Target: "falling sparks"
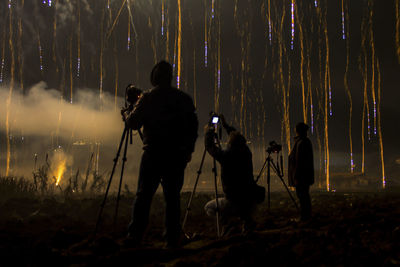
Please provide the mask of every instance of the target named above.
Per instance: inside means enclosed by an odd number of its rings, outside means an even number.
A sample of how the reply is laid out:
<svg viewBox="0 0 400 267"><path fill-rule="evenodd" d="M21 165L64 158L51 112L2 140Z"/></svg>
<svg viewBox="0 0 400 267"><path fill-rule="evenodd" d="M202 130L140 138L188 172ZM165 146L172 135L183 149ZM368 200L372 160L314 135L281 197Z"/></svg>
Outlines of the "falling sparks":
<svg viewBox="0 0 400 267"><path fill-rule="evenodd" d="M344 4L344 0L342 0L342 6L341 4L342 12L341 10L342 22L342 39L345 40L346 38L345 23L345 19Z"/></svg>
<svg viewBox="0 0 400 267"><path fill-rule="evenodd" d="M211 14L211 18L214 19L215 13L215 0L212 0L212 7Z"/></svg>
<svg viewBox="0 0 400 267"><path fill-rule="evenodd" d="M268 0L268 36L270 44L271 46L272 44L272 30L271 13L270 0Z"/></svg>
<svg viewBox="0 0 400 267"><path fill-rule="evenodd" d="M164 31L165 15L165 4L164 0L162 0L162 6L161 21L162 22L161 29L161 35L164 36Z"/></svg>
<svg viewBox="0 0 400 267"><path fill-rule="evenodd" d="M181 0L178 0L178 31L177 50L177 88L180 88L181 68L181 54L182 36L182 23L181 4Z"/></svg>
<svg viewBox="0 0 400 267"><path fill-rule="evenodd" d="M378 98L377 109L378 132L379 142L379 146L381 161L382 181L382 187L385 188L386 186L385 168L384 159L383 140L382 134L381 117L380 109L381 99L381 74L379 61L379 59L377 63L378 81L378 93L377 100Z"/></svg>
<svg viewBox="0 0 400 267"><path fill-rule="evenodd" d="M294 44L295 30L295 16L294 11L295 7L295 3L294 1L296 0L292 0L291 5L291 50L295 49L294 48Z"/></svg>
<svg viewBox="0 0 400 267"><path fill-rule="evenodd" d="M329 88L329 115L331 116L333 115L332 106L332 90L330 85Z"/></svg>
<svg viewBox="0 0 400 267"><path fill-rule="evenodd" d="M5 62L3 57L1 61L0 77L0 83L4 82L3 81L3 74Z"/></svg>
<svg viewBox="0 0 400 267"><path fill-rule="evenodd" d="M11 5L11 1L9 1L9 40L8 38L9 43L11 59L11 74L9 88L9 92L8 97L6 103L6 123L5 121L6 127L7 146L6 167L6 176L8 176L10 172L11 152L11 147L10 138L12 137L10 131L10 107L14 88L15 62L14 48L13 37L13 27L12 18L13 20Z"/></svg>
<svg viewBox="0 0 400 267"><path fill-rule="evenodd" d="M130 20L130 17L128 17L128 30L127 45L127 49L129 52L131 45L131 38L130 27L131 29L130 22L131 24Z"/></svg>
<svg viewBox="0 0 400 267"><path fill-rule="evenodd" d="M337 23L333 26L329 25L329 37L334 37L346 46L346 55L337 54L334 40L328 40L328 26L327 22L329 2L310 1L305 4L291 0L284 3L268 0L259 2L249 1L247 6L235 0L235 18L237 42L227 53L221 45L227 43L225 30L226 21L221 25L221 1L204 0L204 7L195 19L182 0L176 0L171 7L169 1L161 0L156 11L151 11L145 19L157 26L151 29L151 40L143 40L149 44L150 61L164 58L173 64L177 88L192 88L196 106L203 105L196 95L204 75L209 75L210 95L214 94L215 108L224 111L226 87L230 83L227 101L230 106L238 108L233 111L232 119L249 138L264 135L267 115L263 106L264 88L273 87L278 94L281 113L281 141L290 148L290 120L302 118L305 123L309 123L311 132L320 144L321 172L326 174L327 190L331 190L329 178L329 145L334 148L333 138L328 139L330 117L335 116L334 123L343 118L347 134L346 169L352 173L361 168L364 174L370 144L379 148L382 164L382 187L386 185L380 110L381 85L379 60L381 55L374 42L372 14L374 1L368 1L369 7L363 15L361 33L357 31L355 39L350 37L349 1L343 0L332 9ZM83 4L80 0L67 1L75 12L74 20L67 20L71 25L64 26L64 20L56 21L60 16L58 2L53 0L41 0L38 5L50 16L50 21L33 25L34 29L33 36L29 36L30 31L25 29L22 37L22 21L18 23L14 15L13 21L6 13L1 20L4 30L0 64L0 83L9 83L16 67L18 81L23 89L24 72L28 67L23 60L33 60L35 75L46 81L46 75L54 74L51 84L58 83L64 99L76 100L73 94L78 95L78 87L87 85L94 76L102 99L103 87L115 92L114 104L117 108L118 80L126 76L124 72L119 75L119 69L125 61L121 61L120 46L113 44L114 38L109 38L115 26L115 33L122 37L122 48L135 65L133 71L140 84L142 57L136 42L138 38L128 0L115 1L107 0L100 3L103 14L100 25L96 26L96 43L90 54L86 50L88 46L81 44L86 29ZM263 19L260 46L264 46L265 52L260 54L265 65L263 81L254 75L257 64L254 60L254 30L254 19L246 19L258 15ZM395 32L393 38L400 63L400 0L395 0ZM9 143L7 149L7 173L10 168L10 153L13 160L15 136L11 141L13 120L11 116L7 122L7 137ZM341 96L339 92L342 74L338 74L338 63L344 71L344 61L347 65L344 73L345 105L342 110L336 110ZM358 66L350 57L350 44L355 55L362 49L358 63L363 79L353 78L353 69ZM23 9L23 1L7 0L5 4L11 11ZM33 39L33 56L25 54L24 48L29 48L21 40ZM192 25L193 35L183 23L190 19L192 23L200 20L200 25ZM363 133L359 144L353 142L352 134L361 132ZM49 26L52 33L45 33L43 25ZM330 70L329 54L335 59ZM262 12L252 10L253 3L256 8L261 7ZM236 59L230 55L235 48L237 53ZM128 18L121 19L126 14L125 5L129 14ZM360 47L358 38L359 34L363 40ZM362 96L360 103L352 102L359 100L355 97ZM361 104L359 112L353 114L353 104L355 112ZM332 51L329 50L329 41L332 42ZM10 85L10 98L14 85ZM320 183L325 187L325 180L321 179ZM293 116L294 109L300 113ZM17 38L17 24L20 30ZM55 175L59 181L62 175ZM114 55L109 54L113 47ZM201 35L204 29L204 40Z"/></svg>
<svg viewBox="0 0 400 267"><path fill-rule="evenodd" d="M81 59L81 40L80 36L81 30L81 24L80 7L80 2L79 0L77 1L78 3L78 27L77 32L78 30L77 37L77 45L78 49L77 62L77 76L79 79L80 75Z"/></svg>
<svg viewBox="0 0 400 267"><path fill-rule="evenodd" d="M38 31L38 47L39 55L40 71L43 72L43 52L41 44L40 35Z"/></svg>

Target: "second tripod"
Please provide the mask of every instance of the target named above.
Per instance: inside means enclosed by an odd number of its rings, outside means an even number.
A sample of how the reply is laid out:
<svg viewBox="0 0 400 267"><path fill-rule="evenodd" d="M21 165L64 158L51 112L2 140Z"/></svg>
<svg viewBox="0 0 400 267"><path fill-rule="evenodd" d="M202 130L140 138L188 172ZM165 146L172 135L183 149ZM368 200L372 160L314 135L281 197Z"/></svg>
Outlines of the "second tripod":
<svg viewBox="0 0 400 267"><path fill-rule="evenodd" d="M121 152L122 146L124 146L124 149L122 161L121 171L119 184L117 197L113 224L115 228L117 218L119 205L121 189L123 177L124 169L127 158L127 151L129 140L132 145L132 130L125 126L120 142L116 156L113 161L114 162L108 183L104 197L100 209L97 220L94 234L96 234L100 225L101 221L102 214L106 203L109 191L118 160Z"/></svg>
<svg viewBox="0 0 400 267"><path fill-rule="evenodd" d="M268 154L266 159L256 179L256 183L259 180L265 167L267 167L267 171L268 199L268 210L270 210L270 202L271 180L271 168L276 174L279 178L284 186L287 192L294 204L297 210L299 210L298 206L288 187L283 179L284 174L283 171L283 158L281 154L279 158L279 155L281 148L279 144L278 146L275 142L271 142L271 147L266 150ZM277 155L277 164L275 164L271 156L271 153L276 153Z"/></svg>

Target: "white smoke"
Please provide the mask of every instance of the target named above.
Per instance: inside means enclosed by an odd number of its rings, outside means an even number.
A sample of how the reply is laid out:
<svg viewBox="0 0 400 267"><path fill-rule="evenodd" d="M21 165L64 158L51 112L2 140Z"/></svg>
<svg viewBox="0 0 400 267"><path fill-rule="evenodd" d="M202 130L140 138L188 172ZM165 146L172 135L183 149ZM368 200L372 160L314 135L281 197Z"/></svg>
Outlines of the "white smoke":
<svg viewBox="0 0 400 267"><path fill-rule="evenodd" d="M9 108L9 126L12 132L21 132L29 136L40 136L47 137L51 135L60 138L74 140L80 140L107 143L115 141L115 137L119 135L123 126L119 112L119 110L115 110L115 101L113 96L105 94L100 103L99 95L87 89L83 89L77 90L73 104L69 103L62 99L58 91L51 89L47 89L45 82L40 82L32 87L25 96L19 93L14 90L11 98L11 102ZM0 88L0 131L5 131L6 125L5 123L7 111L7 107L6 102L9 96L9 92L8 88ZM118 103L122 103L122 99L118 99Z"/></svg>

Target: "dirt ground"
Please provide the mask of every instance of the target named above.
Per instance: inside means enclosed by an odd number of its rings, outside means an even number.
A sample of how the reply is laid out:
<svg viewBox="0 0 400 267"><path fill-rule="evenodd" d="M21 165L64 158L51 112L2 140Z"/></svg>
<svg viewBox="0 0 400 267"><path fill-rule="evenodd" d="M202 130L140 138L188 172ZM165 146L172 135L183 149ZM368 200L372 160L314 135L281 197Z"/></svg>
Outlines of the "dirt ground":
<svg viewBox="0 0 400 267"><path fill-rule="evenodd" d="M212 198L212 194L200 193L195 196L185 230L195 235L193 241L178 249L164 249L163 235L164 203L161 195L157 195L153 201L149 228L142 247L135 248L126 241L126 228L130 218L133 197L122 196L117 223L113 227L113 218L115 207L115 197L110 197L105 208L101 226L97 235L92 237L102 197L95 198L73 197L67 199L59 197L26 198L20 197L3 200L0 205L0 265L23 266L160 266L281 266L295 265L314 266L362 265L367 266L400 265L400 191L388 190L377 192L337 193L312 192L314 219L306 224L294 221L298 214L286 192L272 192L271 197L271 210L267 210L267 202L262 203L258 208L256 215L257 225L253 233L244 236L239 230L217 240L215 220L206 216L202 206ZM182 217L184 213L189 193L182 193Z"/></svg>

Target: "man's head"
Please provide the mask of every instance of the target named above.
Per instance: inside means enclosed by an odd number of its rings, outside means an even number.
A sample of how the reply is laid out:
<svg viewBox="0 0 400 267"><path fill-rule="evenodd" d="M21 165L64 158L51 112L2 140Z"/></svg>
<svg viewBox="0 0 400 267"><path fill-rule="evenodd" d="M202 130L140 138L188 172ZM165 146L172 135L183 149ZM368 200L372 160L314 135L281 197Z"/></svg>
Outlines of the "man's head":
<svg viewBox="0 0 400 267"><path fill-rule="evenodd" d="M154 86L170 86L172 81L173 75L173 69L170 63L166 62L167 61L162 60L154 66L152 71L151 74L151 84Z"/></svg>
<svg viewBox="0 0 400 267"><path fill-rule="evenodd" d="M236 131L232 131L229 135L228 144L232 147L240 147L246 145L246 140L245 138L240 132Z"/></svg>
<svg viewBox="0 0 400 267"><path fill-rule="evenodd" d="M296 133L300 136L307 136L307 132L309 128L310 127L306 124L302 122L299 122L296 126Z"/></svg>

